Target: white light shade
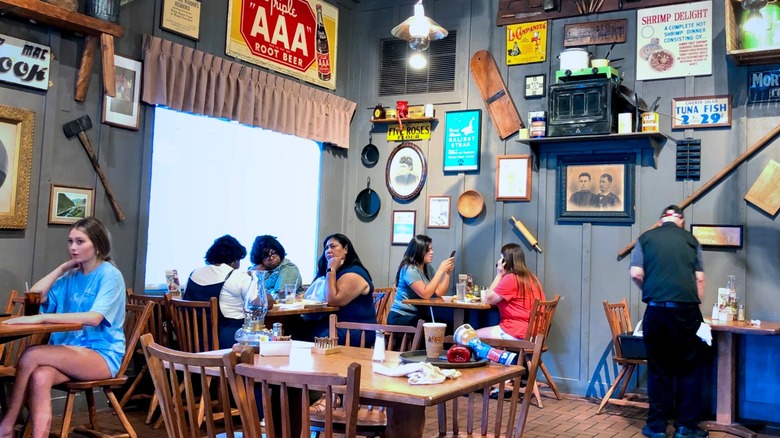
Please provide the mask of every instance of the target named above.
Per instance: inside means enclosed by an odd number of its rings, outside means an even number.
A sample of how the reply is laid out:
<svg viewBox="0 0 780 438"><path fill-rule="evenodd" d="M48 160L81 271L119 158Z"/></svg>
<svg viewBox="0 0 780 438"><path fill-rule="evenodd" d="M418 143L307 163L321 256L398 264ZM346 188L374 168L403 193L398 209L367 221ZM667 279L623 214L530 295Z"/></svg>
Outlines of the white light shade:
<svg viewBox="0 0 780 438"><path fill-rule="evenodd" d="M422 52L416 52L409 57L409 64L412 68L416 69L420 69L425 68L427 64L427 60L425 56L424 56Z"/></svg>
<svg viewBox="0 0 780 438"><path fill-rule="evenodd" d="M443 39L448 35L448 31L434 21L424 15L424 10L421 0L414 6L414 15L408 18L391 30L392 35L403 40L410 41L410 47L416 50L424 50L428 48L429 41Z"/></svg>

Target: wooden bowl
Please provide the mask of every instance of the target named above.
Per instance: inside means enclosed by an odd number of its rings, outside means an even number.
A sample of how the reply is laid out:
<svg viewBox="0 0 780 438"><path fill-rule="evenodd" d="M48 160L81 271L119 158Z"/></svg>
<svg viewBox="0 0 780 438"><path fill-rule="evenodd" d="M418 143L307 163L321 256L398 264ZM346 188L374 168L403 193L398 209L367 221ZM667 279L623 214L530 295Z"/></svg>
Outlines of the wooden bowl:
<svg viewBox="0 0 780 438"><path fill-rule="evenodd" d="M461 216L465 218L473 218L478 216L482 212L484 205L484 199L480 192L473 190L467 190L460 195L457 202L457 209Z"/></svg>

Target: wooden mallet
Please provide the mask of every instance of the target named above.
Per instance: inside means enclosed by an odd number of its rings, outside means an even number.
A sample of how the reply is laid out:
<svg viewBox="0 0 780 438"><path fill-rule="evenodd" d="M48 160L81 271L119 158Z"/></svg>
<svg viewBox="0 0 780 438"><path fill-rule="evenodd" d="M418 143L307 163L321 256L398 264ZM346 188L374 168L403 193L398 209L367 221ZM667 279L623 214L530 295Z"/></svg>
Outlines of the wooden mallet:
<svg viewBox="0 0 780 438"><path fill-rule="evenodd" d="M63 125L63 130L68 140L77 135L89 158L94 169L98 175L104 187L107 196L111 204L113 210L118 221L123 221L125 217L111 189L107 179L99 163L85 130L91 129L92 125L91 119L87 114L77 119Z"/></svg>

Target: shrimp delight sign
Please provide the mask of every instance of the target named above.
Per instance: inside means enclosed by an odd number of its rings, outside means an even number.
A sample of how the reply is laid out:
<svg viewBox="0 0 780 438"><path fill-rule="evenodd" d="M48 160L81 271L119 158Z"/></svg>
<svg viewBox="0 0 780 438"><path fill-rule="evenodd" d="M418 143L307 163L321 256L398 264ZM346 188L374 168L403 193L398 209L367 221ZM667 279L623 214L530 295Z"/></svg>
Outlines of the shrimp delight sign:
<svg viewBox="0 0 780 438"><path fill-rule="evenodd" d="M337 50L338 8L318 0L229 0L226 51L227 55L283 73L335 91Z"/></svg>
<svg viewBox="0 0 780 438"><path fill-rule="evenodd" d="M713 58L712 39L712 2L700 2L637 10L637 64L636 68L637 80L647 80L691 76L711 75Z"/></svg>

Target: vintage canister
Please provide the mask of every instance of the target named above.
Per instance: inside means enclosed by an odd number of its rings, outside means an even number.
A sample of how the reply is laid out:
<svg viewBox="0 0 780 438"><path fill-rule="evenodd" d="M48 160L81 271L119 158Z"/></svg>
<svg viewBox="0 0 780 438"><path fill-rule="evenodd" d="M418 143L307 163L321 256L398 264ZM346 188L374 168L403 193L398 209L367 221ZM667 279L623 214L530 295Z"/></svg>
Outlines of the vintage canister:
<svg viewBox="0 0 780 438"><path fill-rule="evenodd" d="M646 112L642 114L642 132L659 132L659 114L656 112Z"/></svg>
<svg viewBox="0 0 780 438"><path fill-rule="evenodd" d="M540 138L546 136L546 111L535 111L533 112L529 112L530 127L529 132L531 138Z"/></svg>

